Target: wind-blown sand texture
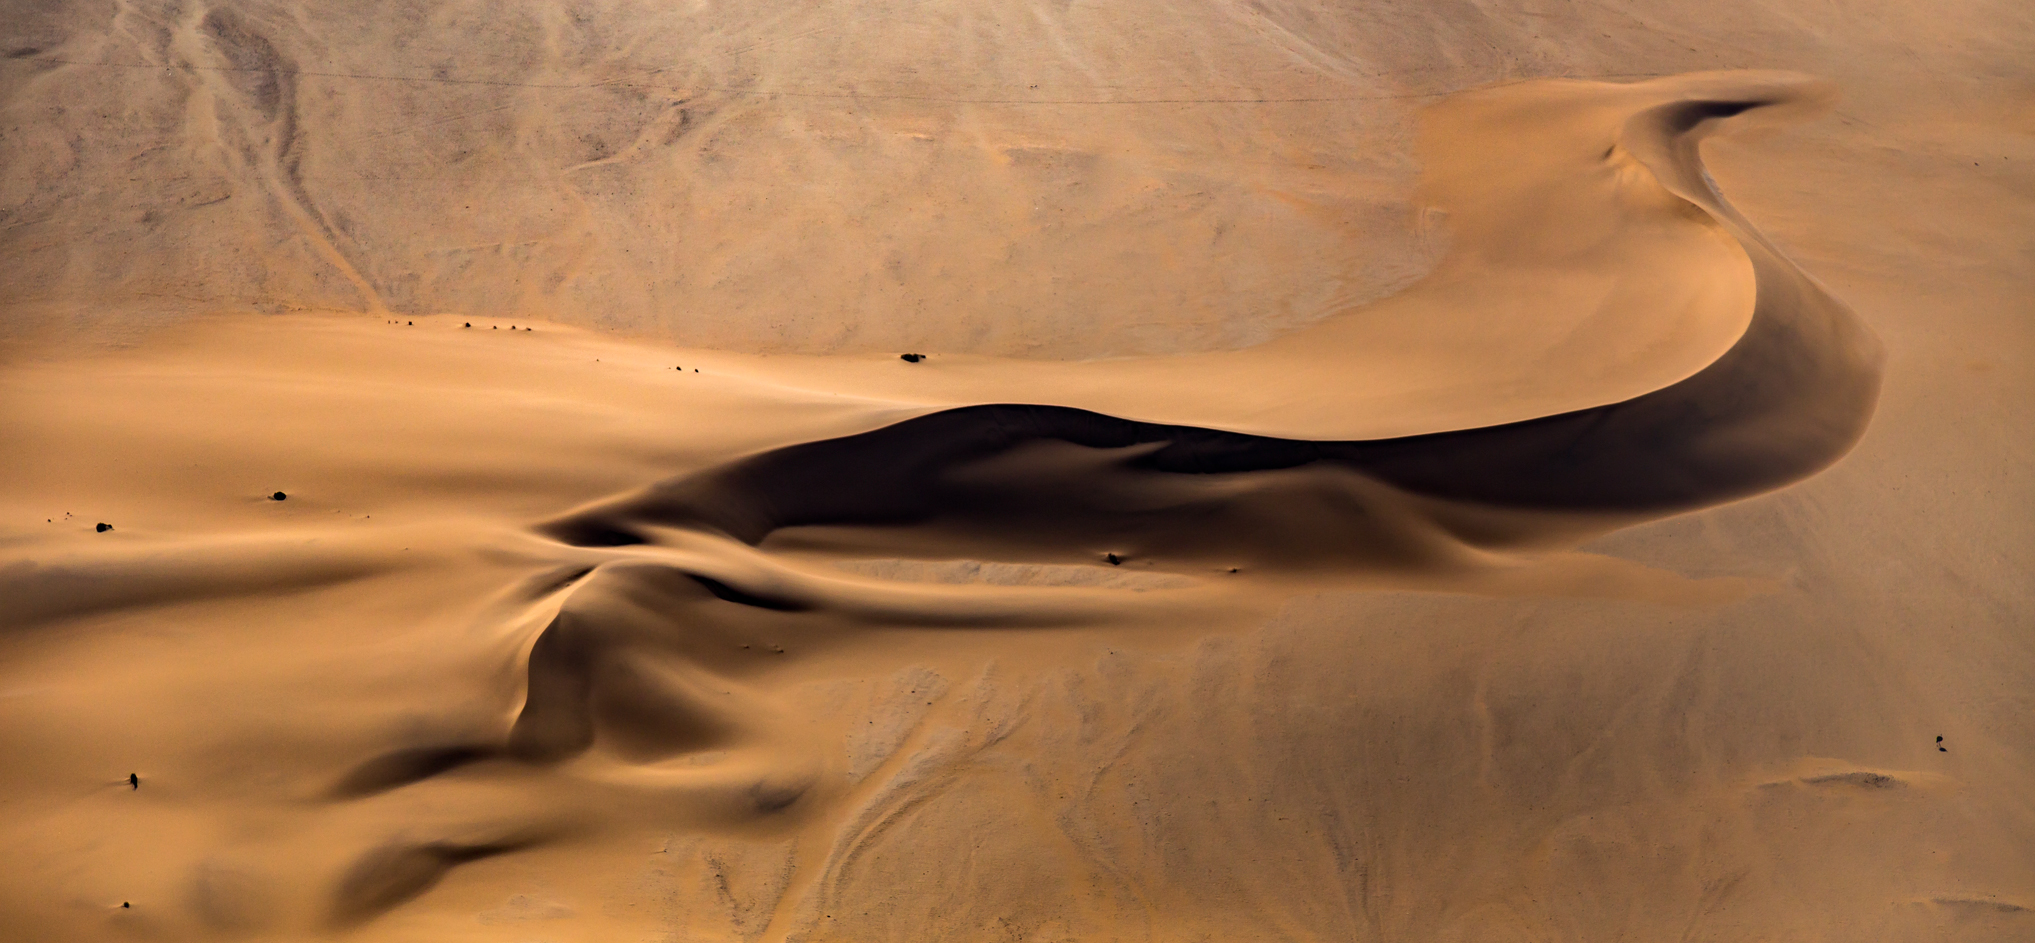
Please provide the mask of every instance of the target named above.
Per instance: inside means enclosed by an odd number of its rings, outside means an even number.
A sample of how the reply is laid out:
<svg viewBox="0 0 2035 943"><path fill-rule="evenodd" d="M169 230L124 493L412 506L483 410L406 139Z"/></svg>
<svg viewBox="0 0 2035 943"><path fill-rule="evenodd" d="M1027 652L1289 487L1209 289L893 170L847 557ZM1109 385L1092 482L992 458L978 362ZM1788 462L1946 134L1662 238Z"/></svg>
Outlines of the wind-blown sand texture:
<svg viewBox="0 0 2035 943"><path fill-rule="evenodd" d="M2035 535L2029 365L2035 310L2035 18L2016 4L1922 7L1000 3L837 5L11 5L0 16L0 435L0 938L143 940L2024 940L2035 936Z"/></svg>

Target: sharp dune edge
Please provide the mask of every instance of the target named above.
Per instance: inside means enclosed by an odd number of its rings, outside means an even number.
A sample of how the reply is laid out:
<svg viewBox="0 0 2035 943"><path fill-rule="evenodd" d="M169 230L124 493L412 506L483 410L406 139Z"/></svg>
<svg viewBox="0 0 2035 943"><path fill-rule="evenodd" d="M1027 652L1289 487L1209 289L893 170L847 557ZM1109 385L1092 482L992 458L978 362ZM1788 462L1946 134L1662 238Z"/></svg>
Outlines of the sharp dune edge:
<svg viewBox="0 0 2035 943"><path fill-rule="evenodd" d="M10 460L0 475L0 939L189 940L2020 940L2035 935L2035 740L2027 420L2030 74L2012 72L2023 111L1966 112L1925 55L1868 64L1773 38L1819 28L1833 50L2012 47L2035 27L2005 6L1868 28L1740 10L1757 61L1718 63L1696 26L1622 5L1548 15L1590 67L1486 68L1487 50L1542 41L1501 15L1281 4L1149 10L967 3L927 7L442 9L140 6L22 11L5 30L7 336L0 394ZM1935 230L1891 213L1846 161L1915 155L1873 173L1957 210ZM1384 142L1357 167L1322 154L1352 137ZM1864 88L1875 124L1837 105L1837 86Z"/></svg>

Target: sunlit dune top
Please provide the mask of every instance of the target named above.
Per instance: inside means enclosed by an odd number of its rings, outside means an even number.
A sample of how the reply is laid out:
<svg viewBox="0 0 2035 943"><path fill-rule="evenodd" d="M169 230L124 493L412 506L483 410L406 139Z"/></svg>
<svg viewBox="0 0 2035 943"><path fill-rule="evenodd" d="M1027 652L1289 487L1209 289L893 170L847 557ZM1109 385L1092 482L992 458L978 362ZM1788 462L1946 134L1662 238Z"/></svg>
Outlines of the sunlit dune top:
<svg viewBox="0 0 2035 943"><path fill-rule="evenodd" d="M1349 439L1383 438L1499 424L1618 402L1671 385L1711 364L1742 335L1753 314L1756 288L1749 260L1727 224L1662 184L1703 178L1699 166L1659 166L1679 159L1656 127L1635 127L1634 115L1678 101L1718 97L1764 104L1804 99L1816 86L1785 73L1710 74L1626 85L1547 82L1493 89L1452 100L1424 116L1426 219L1452 238L1448 255L1429 277L1394 297L1348 309L1254 348L1201 354L1075 361L1033 361L933 350L909 364L893 356L709 356L716 366L798 389L852 394L927 406L998 402L1063 405L1145 420L1298 438Z"/></svg>

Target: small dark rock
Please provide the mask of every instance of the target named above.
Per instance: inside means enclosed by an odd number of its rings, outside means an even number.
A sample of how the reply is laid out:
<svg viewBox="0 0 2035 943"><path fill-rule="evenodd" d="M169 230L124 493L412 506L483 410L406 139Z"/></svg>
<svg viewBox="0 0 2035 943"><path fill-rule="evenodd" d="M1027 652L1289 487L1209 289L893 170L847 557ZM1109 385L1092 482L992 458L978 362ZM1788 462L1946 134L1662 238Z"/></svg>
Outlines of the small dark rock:
<svg viewBox="0 0 2035 943"><path fill-rule="evenodd" d="M139 781L137 773L130 773L128 780L132 790L138 790Z"/></svg>
<svg viewBox="0 0 2035 943"><path fill-rule="evenodd" d="M463 323L463 328L471 328L472 326L470 322Z"/></svg>
<svg viewBox="0 0 2035 943"><path fill-rule="evenodd" d="M913 363L917 363L924 359L924 355L916 353L905 353L900 355L900 359L906 362Z"/></svg>
<svg viewBox="0 0 2035 943"><path fill-rule="evenodd" d="M95 532L102 533L113 530L113 526L107 523L100 522L96 525Z"/></svg>
<svg viewBox="0 0 2035 943"><path fill-rule="evenodd" d="M121 906L124 909L131 909L131 903L124 901Z"/></svg>
<svg viewBox="0 0 2035 943"><path fill-rule="evenodd" d="M277 491L270 496L272 500L280 502L286 500L288 496L284 491Z"/></svg>
<svg viewBox="0 0 2035 943"><path fill-rule="evenodd" d="M1122 561L1120 557L1114 553L1106 553L1105 556L1106 561L1111 565L1120 565Z"/></svg>

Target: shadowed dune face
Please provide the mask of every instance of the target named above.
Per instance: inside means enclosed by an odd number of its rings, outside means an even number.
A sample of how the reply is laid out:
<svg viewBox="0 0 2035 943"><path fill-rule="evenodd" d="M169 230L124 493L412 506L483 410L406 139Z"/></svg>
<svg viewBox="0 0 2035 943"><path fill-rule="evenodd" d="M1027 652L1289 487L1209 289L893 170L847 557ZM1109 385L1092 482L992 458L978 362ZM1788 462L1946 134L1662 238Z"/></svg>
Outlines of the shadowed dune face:
<svg viewBox="0 0 2035 943"><path fill-rule="evenodd" d="M691 381L670 351L409 319L373 339L355 322L208 327L183 338L190 372L94 361L110 394L77 410L93 429L134 430L104 416L151 399L200 450L221 427L255 426L310 484L260 482L214 528L270 529L264 540L184 537L152 519L119 526L105 546L0 568L0 608L23 665L64 664L66 629L115 666L50 696L72 747L39 742L34 775L64 782L7 841L50 869L6 890L42 931L86 927L146 938L494 939L506 922L600 938L827 939L1670 938L1694 927L1785 927L1799 901L1850 884L1897 903L1904 928L2019 920L2026 909L1760 840L1777 828L1856 848L1860 822L1895 831L1957 787L1919 768L1803 757L1802 743L1762 745L1740 689L1680 640L1677 606L1731 607L1757 592L1575 552L1585 539L1784 487L1837 462L1865 432L1882 380L1878 340L1722 198L1698 159L1704 137L1815 105L1827 92L1797 75L1715 73L1636 83L1531 82L1467 93L1428 112L1426 197L1459 229L1410 302L1389 299L1236 355L967 367L919 382L755 364ZM1491 353L1524 336L1554 364L1643 365L1545 378L1550 392L1463 367L1439 407L1389 413L1434 391L1363 375L1364 358L1425 331L1432 355L1539 277L1564 287L1501 309L1521 316L1587 296L1588 311L1461 346ZM217 76L264 121L242 151L285 191L299 159L269 29L224 9L201 19L209 47L247 70ZM1362 396L1195 411L1192 387L1348 382ZM77 769L165 744L139 782L92 791ZM1551 630L1555 596L1631 606L1610 623ZM390 529L358 534L346 488L398 505ZM1234 705L1268 701L1329 720L1296 734ZM1237 641L1269 623L1284 633L1243 676ZM434 457L502 448L500 479ZM395 472L356 466L358 413ZM348 381L328 390L277 352L340 367ZM106 711L101 701L213 705L212 711ZM301 233L345 241L302 197ZM151 668L149 652L210 666L172 676ZM1330 661L1330 684L1296 681L1304 658ZM417 492L472 498L451 508L397 502ZM1893 706L1858 708L1877 727L1907 723ZM116 894L141 900L140 916L107 913ZM1048 396L1013 398L1025 369ZM1974 858L2012 859L1980 834ZM852 397L806 396L835 377Z"/></svg>
<svg viewBox="0 0 2035 943"><path fill-rule="evenodd" d="M1169 553L1212 563L1222 557L1286 565L1415 564L1447 557L1424 546L1422 514L1406 496L1433 499L1466 533L1492 533L1496 525L1477 521L1479 508L1634 517L1711 505L1784 485L1834 462L1862 435L1878 392L1881 356L1877 340L1843 306L1770 246L1712 187L1700 164L1697 144L1725 120L1757 118L1759 109L1812 107L1828 90L1800 76L1754 74L1679 78L1623 87L1575 83L1533 83L1466 95L1431 116L1430 152L1506 136L1508 126L1539 121L1575 134L1569 141L1540 130L1537 153L1567 154L1592 143L1599 125L1621 129L1607 153L1638 154L1656 193L1596 232L1541 228L1579 220L1584 228L1607 222L1599 212L1556 213L1543 203L1568 203L1565 178L1535 179L1531 163L1492 183L1488 158L1443 161L1430 187L1445 202L1476 205L1467 249L1446 261L1430 282L1474 281L1503 242L1583 268L1625 234L1694 213L1730 232L1752 263L1757 297L1745 332L1712 363L1673 385L1612 404L1492 426L1368 441L1306 441L1132 421L1065 407L991 404L941 411L864 434L783 449L679 480L545 526L545 532L574 544L613 545L643 542L641 524L702 527L755 545L782 528L821 526L913 526L1040 547L1094 546L1165 547ZM1136 381L1191 382L1147 368L1130 374ZM1323 344L1312 356L1333 360L1340 348Z"/></svg>

